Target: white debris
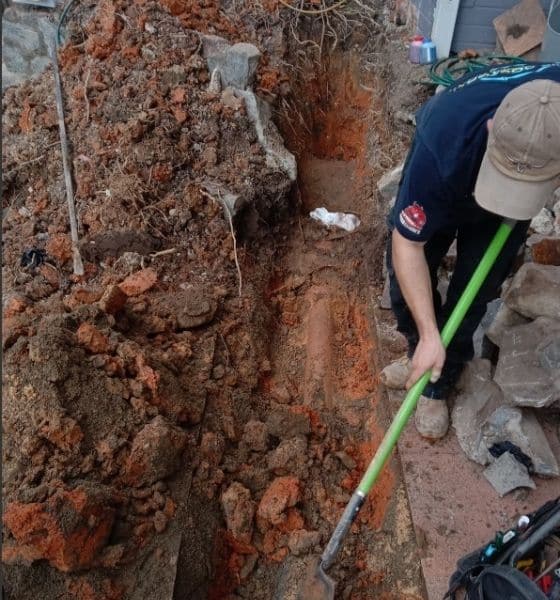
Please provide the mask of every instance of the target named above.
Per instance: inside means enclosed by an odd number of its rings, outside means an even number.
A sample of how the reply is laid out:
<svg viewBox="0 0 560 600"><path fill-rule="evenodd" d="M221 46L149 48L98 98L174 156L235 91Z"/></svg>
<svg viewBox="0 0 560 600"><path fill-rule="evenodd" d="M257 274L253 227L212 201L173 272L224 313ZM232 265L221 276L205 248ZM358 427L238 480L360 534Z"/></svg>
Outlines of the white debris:
<svg viewBox="0 0 560 600"><path fill-rule="evenodd" d="M329 212L325 207L320 207L310 212L310 217L315 220L319 221L327 226L335 226L350 232L354 231L360 224L360 219L355 215L350 213L334 212Z"/></svg>

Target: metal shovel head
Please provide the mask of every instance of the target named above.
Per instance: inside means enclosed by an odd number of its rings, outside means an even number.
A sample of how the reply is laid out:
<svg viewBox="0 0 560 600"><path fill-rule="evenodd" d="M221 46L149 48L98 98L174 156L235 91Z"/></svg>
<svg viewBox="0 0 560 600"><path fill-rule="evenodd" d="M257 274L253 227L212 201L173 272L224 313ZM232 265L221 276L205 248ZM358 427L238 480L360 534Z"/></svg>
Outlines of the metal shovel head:
<svg viewBox="0 0 560 600"><path fill-rule="evenodd" d="M320 560L315 559L309 562L305 575L301 582L299 591L298 600L334 600L335 594L335 581L329 577L322 567Z"/></svg>
<svg viewBox="0 0 560 600"><path fill-rule="evenodd" d="M312 557L300 558L292 556L285 561L273 600L334 600L335 586L335 582L326 573L322 568L318 557Z"/></svg>

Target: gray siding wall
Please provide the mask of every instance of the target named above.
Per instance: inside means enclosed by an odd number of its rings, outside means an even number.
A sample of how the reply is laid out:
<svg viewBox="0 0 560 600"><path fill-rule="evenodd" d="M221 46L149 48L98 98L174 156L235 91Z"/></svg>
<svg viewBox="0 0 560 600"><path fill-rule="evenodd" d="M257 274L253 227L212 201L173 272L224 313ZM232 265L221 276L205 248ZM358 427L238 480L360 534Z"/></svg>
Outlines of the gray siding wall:
<svg viewBox="0 0 560 600"><path fill-rule="evenodd" d="M496 34L492 22L494 18L517 4L520 0L461 0L452 43L452 51L459 51L467 48L482 49L494 49L496 44ZM428 37L431 33L435 7L438 0L411 0L417 11L418 18L417 29L420 34ZM546 15L547 15L551 0L540 0Z"/></svg>

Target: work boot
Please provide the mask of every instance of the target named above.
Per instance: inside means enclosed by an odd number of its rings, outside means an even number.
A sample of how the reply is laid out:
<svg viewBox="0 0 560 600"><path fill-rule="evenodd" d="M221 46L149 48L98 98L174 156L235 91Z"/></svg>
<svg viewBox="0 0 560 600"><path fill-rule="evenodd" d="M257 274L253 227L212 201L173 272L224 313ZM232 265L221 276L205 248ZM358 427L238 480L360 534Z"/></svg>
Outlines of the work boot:
<svg viewBox="0 0 560 600"><path fill-rule="evenodd" d="M416 407L415 420L416 429L422 437L430 439L438 439L442 438L446 435L449 424L449 417L447 404L445 400L432 399L425 396L421 396Z"/></svg>
<svg viewBox="0 0 560 600"><path fill-rule="evenodd" d="M394 361L382 370L380 376L381 381L387 388L397 390L403 390L410 374L411 368L411 363L409 357L405 355L404 356Z"/></svg>

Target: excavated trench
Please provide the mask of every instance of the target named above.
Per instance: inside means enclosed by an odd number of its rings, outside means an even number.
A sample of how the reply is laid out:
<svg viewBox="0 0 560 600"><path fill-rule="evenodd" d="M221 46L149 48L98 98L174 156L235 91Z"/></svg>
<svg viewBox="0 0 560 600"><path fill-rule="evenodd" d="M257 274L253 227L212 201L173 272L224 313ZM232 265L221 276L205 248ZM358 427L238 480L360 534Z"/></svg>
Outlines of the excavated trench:
<svg viewBox="0 0 560 600"><path fill-rule="evenodd" d="M388 128L386 81L363 72L358 54L351 50L338 52L320 63L303 61L293 84L293 101L276 116L288 148L297 156L298 180L294 194L297 215L282 230L282 242L262 297L270 316L267 344L269 368L259 381L259 392L269 414L287 410L310 417L311 429L306 439L288 432L280 437L275 453L297 446L276 473L295 475L303 486L295 508L288 509L288 520L264 532L264 545L273 550L246 579L234 587L239 597L297 599L302 568L322 549L383 436L389 420L378 378L380 351L376 337L373 307L379 292L385 236L385 208L376 200L375 181L390 165L396 145ZM398 459L390 460L366 503L331 575L337 580L337 598L414 599L424 595L417 548ZM339 229L328 229L308 217L310 210L320 207L359 215L361 227L350 234Z"/></svg>

